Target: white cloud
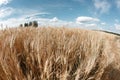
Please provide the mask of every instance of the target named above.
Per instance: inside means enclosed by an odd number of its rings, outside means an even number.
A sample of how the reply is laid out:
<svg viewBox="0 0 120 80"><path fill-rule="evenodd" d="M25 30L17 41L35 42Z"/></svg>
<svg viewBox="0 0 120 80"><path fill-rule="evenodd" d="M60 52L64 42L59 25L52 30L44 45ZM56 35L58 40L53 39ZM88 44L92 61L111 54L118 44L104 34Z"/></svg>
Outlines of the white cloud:
<svg viewBox="0 0 120 80"><path fill-rule="evenodd" d="M7 27L5 26L12 27L17 27L21 24L25 24L23 23L32 21L36 20L37 22L38 20L39 26L47 26L60 27L64 26L65 27L76 27L90 29L100 29L96 23L86 24L87 23L79 24L75 23L77 22L73 22L61 20L56 17L50 18L52 19L44 18L38 18L34 17L33 19L28 19L30 18L26 19L25 17L20 17L22 18L13 18L6 20L2 21L4 20L0 21L0 24L5 24L2 26Z"/></svg>
<svg viewBox="0 0 120 80"><path fill-rule="evenodd" d="M117 9L118 8L120 8L120 0L116 0Z"/></svg>
<svg viewBox="0 0 120 80"><path fill-rule="evenodd" d="M30 11L27 15L26 13L26 18L28 16L29 17L33 17L39 15L49 14L50 13L42 12L36 12L30 13Z"/></svg>
<svg viewBox="0 0 120 80"><path fill-rule="evenodd" d="M104 22L101 22L101 25L106 26L104 25L108 25Z"/></svg>
<svg viewBox="0 0 120 80"><path fill-rule="evenodd" d="M21 17L20 18L11 18L6 20L2 20L2 21L0 21L0 24L3 24L3 27L9 26L8 27L18 27L20 24L24 24L26 22L34 21L34 20L38 21L39 24L40 26L48 26L48 25L52 25L52 26L59 25L61 22L58 18L55 17L51 19L48 19L48 18L37 18L37 17L34 17L32 19L31 18ZM58 20L56 21L56 20ZM52 21L52 22L51 22ZM58 21L58 22L57 22Z"/></svg>
<svg viewBox="0 0 120 80"><path fill-rule="evenodd" d="M1 8L0 11L0 18L3 18L8 16L12 14L14 10L13 8L7 7L5 8Z"/></svg>
<svg viewBox="0 0 120 80"><path fill-rule="evenodd" d="M28 18L32 20L34 18L39 16L39 18L42 14L42 16L47 15L51 14L50 13L39 10L27 9L15 9L14 12L14 14L19 15L16 17Z"/></svg>
<svg viewBox="0 0 120 80"><path fill-rule="evenodd" d="M49 23L47 22L51 20L44 18L39 18L41 14L42 15L48 15L49 13L41 11L28 9L26 10L25 8L24 10L20 9L15 9L8 7L3 7L5 8L1 8L0 11L0 27L2 23L4 27L9 26L9 27L13 27L18 26L23 23L36 20L40 22L42 22L45 23L43 22ZM18 15L16 16L11 17L13 18L8 18L8 19L6 18L12 15ZM50 19L53 21L57 21L57 18L52 18L54 19Z"/></svg>
<svg viewBox="0 0 120 80"><path fill-rule="evenodd" d="M58 18L56 17L55 17L49 21L53 22L58 22Z"/></svg>
<svg viewBox="0 0 120 80"><path fill-rule="evenodd" d="M76 22L77 23L88 23L95 22L99 22L100 20L96 18L84 16L79 16L81 17L77 17Z"/></svg>
<svg viewBox="0 0 120 80"><path fill-rule="evenodd" d="M10 27L14 27L18 26L22 23L28 21L26 19L20 18L11 18L9 19L0 21L0 24L4 25L1 27L5 28L6 26Z"/></svg>
<svg viewBox="0 0 120 80"><path fill-rule="evenodd" d="M100 19L92 17L84 16L79 16L81 17L77 17L76 20L76 25L77 23L79 27L80 26L83 28L88 29L101 30L103 29L103 25L107 25L106 24L105 22L101 22Z"/></svg>
<svg viewBox="0 0 120 80"><path fill-rule="evenodd" d="M6 5L11 1L13 0L0 0L0 19L4 18L12 14L13 10L13 8L9 7L4 7L1 5Z"/></svg>
<svg viewBox="0 0 120 80"><path fill-rule="evenodd" d="M32 17L33 16L46 14L50 14L50 13L42 11L35 10L29 9L26 9L22 10L15 10L17 11L21 14L22 14L27 17Z"/></svg>
<svg viewBox="0 0 120 80"><path fill-rule="evenodd" d="M0 0L0 6L3 5L9 4L8 3L12 0Z"/></svg>
<svg viewBox="0 0 120 80"><path fill-rule="evenodd" d="M14 10L12 9L14 8L6 7L4 8L0 8L0 18L3 18L8 16L11 15Z"/></svg>
<svg viewBox="0 0 120 80"><path fill-rule="evenodd" d="M72 21L68 21L60 20L60 19L56 17L50 18L44 18L36 17L32 17L32 19L30 18L26 18L25 16L23 17L16 18L12 18L2 21L4 20L0 21L0 24L4 24L3 27L6 27L6 25L9 27L17 27L21 24L25 24L23 23L32 21L36 20L37 22L38 20L39 26L47 26L60 27L64 26L65 27L74 27L88 29L94 29L99 30L103 28L99 27L100 21L99 19L90 17L86 17L85 19L82 18L81 20L80 17L78 19L84 23L79 24L75 22L77 21L70 22ZM90 24L89 22L90 20Z"/></svg>
<svg viewBox="0 0 120 80"><path fill-rule="evenodd" d="M107 13L109 10L111 6L109 2L106 0L94 0L94 5L96 9L97 10L101 12L99 13Z"/></svg>
<svg viewBox="0 0 120 80"><path fill-rule="evenodd" d="M120 30L120 24L114 24L116 30Z"/></svg>
<svg viewBox="0 0 120 80"><path fill-rule="evenodd" d="M119 23L119 20L117 19L114 20L116 21L114 22Z"/></svg>

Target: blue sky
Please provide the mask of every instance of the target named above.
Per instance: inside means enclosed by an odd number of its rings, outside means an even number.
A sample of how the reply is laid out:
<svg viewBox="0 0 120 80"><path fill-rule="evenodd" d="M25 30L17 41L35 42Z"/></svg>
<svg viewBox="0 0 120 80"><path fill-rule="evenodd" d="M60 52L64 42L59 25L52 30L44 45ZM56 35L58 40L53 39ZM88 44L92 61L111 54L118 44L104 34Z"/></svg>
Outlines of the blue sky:
<svg viewBox="0 0 120 80"><path fill-rule="evenodd" d="M2 26L16 26L22 23L31 21L36 20L39 22L39 25L44 26L42 25L49 26L60 26L77 27L91 29L101 29L116 32L120 33L120 0L0 0L0 24L2 24Z"/></svg>

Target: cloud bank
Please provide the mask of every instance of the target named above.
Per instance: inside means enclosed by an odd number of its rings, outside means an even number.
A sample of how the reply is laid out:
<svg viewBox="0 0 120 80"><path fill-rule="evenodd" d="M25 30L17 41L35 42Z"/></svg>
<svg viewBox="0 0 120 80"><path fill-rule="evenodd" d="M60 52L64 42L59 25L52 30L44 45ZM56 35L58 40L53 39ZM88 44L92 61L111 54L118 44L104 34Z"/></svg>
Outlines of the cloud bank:
<svg viewBox="0 0 120 80"><path fill-rule="evenodd" d="M8 4L11 0L0 0L0 6Z"/></svg>
<svg viewBox="0 0 120 80"><path fill-rule="evenodd" d="M5 8L0 8L0 18L3 18L8 16L12 14L14 10L13 8L7 7L3 7Z"/></svg>
<svg viewBox="0 0 120 80"><path fill-rule="evenodd" d="M106 0L93 0L94 2L95 9L99 11L101 13L106 13L110 10L111 4Z"/></svg>

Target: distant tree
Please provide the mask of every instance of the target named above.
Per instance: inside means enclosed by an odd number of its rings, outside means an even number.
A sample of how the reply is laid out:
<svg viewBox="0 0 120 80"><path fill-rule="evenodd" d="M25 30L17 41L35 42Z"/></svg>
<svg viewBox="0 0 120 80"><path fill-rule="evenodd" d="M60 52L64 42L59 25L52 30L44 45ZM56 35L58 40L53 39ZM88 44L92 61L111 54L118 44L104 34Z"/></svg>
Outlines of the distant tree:
<svg viewBox="0 0 120 80"><path fill-rule="evenodd" d="M24 27L28 27L28 23L24 23Z"/></svg>
<svg viewBox="0 0 120 80"><path fill-rule="evenodd" d="M20 24L20 27L23 27L23 24Z"/></svg>
<svg viewBox="0 0 120 80"><path fill-rule="evenodd" d="M38 22L37 21L33 21L33 27L38 27Z"/></svg>
<svg viewBox="0 0 120 80"><path fill-rule="evenodd" d="M1 28L3 28L3 24L1 24Z"/></svg>
<svg viewBox="0 0 120 80"><path fill-rule="evenodd" d="M8 28L7 24L6 27L7 28Z"/></svg>
<svg viewBox="0 0 120 80"><path fill-rule="evenodd" d="M29 26L32 26L34 24L31 22L29 22Z"/></svg>

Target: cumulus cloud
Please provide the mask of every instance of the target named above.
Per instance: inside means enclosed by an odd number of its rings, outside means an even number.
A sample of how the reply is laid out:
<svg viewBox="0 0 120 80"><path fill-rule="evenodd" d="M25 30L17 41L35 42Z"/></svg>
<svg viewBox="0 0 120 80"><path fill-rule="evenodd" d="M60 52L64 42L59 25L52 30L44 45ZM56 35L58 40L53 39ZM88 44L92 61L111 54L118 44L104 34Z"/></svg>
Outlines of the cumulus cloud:
<svg viewBox="0 0 120 80"><path fill-rule="evenodd" d="M3 5L9 4L8 3L12 0L0 0L0 6Z"/></svg>
<svg viewBox="0 0 120 80"><path fill-rule="evenodd" d="M99 22L100 20L96 18L84 16L81 16L76 18L76 23L88 23L95 22Z"/></svg>
<svg viewBox="0 0 120 80"><path fill-rule="evenodd" d="M13 8L7 7L3 7L5 8L0 8L0 18L3 18L8 16L11 15L14 10Z"/></svg>
<svg viewBox="0 0 120 80"><path fill-rule="evenodd" d="M78 24L78 26L82 26L82 28L89 29L102 30L103 28L102 29L103 25L107 24L105 22L101 22L100 19L92 17L84 16L79 16L81 17L77 17L76 20L76 24Z"/></svg>
<svg viewBox="0 0 120 80"><path fill-rule="evenodd" d="M111 6L110 3L106 0L92 0L94 1L94 5L96 9L97 10L101 13L107 13L109 10Z"/></svg>

